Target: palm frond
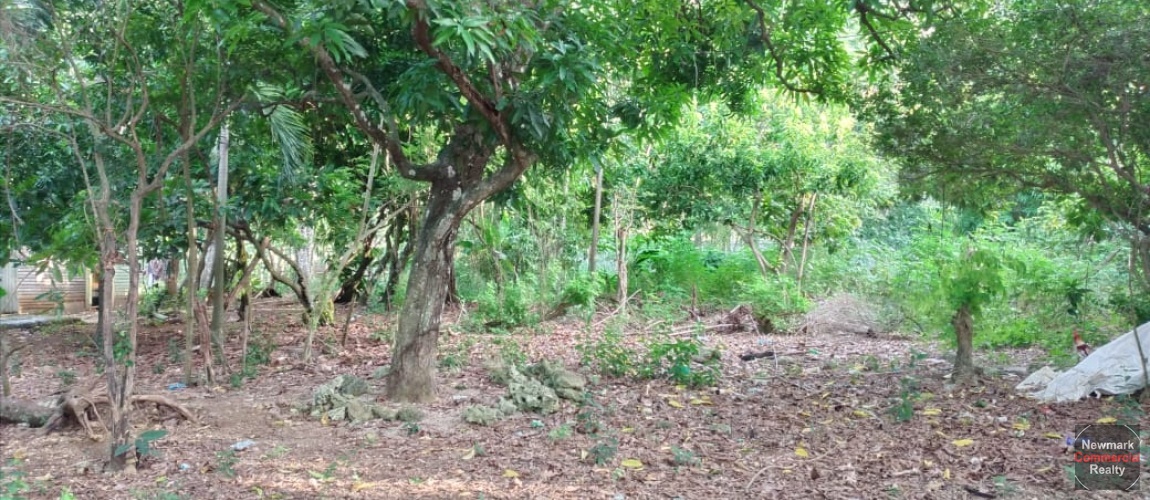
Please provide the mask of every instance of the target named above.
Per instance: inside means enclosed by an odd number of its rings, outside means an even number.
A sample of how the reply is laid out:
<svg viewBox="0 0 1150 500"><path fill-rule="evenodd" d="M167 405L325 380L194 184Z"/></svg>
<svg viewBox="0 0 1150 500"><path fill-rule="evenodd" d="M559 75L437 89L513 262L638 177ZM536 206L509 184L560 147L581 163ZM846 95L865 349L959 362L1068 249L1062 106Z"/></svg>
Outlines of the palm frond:
<svg viewBox="0 0 1150 500"><path fill-rule="evenodd" d="M290 182L296 178L296 173L305 166L311 163L314 153L314 146L302 114L289 106L277 102L284 99L285 93L282 88L264 84L258 84L255 92L260 101L268 104L270 110L267 114L270 131L275 142L279 145L284 167L280 172L283 179Z"/></svg>

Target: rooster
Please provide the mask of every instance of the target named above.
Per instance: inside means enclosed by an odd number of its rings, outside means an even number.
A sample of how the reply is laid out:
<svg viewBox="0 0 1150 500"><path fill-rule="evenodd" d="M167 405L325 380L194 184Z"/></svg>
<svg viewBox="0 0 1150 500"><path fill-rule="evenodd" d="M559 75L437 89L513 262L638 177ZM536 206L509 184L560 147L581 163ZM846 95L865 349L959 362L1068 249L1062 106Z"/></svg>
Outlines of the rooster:
<svg viewBox="0 0 1150 500"><path fill-rule="evenodd" d="M1091 346L1084 341L1076 329L1073 332L1073 338L1075 346L1076 351L1080 359L1082 359L1090 355L1091 351Z"/></svg>

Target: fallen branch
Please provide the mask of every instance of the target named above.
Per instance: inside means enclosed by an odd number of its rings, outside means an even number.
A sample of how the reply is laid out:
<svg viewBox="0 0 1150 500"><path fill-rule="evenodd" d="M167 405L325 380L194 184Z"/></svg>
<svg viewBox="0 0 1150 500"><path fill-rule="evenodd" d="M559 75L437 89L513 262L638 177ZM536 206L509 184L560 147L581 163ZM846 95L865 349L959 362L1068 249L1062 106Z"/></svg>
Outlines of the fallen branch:
<svg viewBox="0 0 1150 500"><path fill-rule="evenodd" d="M640 293L640 291L636 291L636 292L630 295L625 302L616 307L613 311L609 313L603 318L596 322L592 325L592 329L596 328L615 316L619 313L624 305ZM651 326L653 325L648 325L648 330Z"/></svg>
<svg viewBox="0 0 1150 500"><path fill-rule="evenodd" d="M677 336L695 333L699 330L701 325L691 325L691 326L675 330L668 334L670 336ZM719 324L707 326L702 326L701 331L707 331L724 328L744 326L740 324L731 324L725 323L723 324Z"/></svg>

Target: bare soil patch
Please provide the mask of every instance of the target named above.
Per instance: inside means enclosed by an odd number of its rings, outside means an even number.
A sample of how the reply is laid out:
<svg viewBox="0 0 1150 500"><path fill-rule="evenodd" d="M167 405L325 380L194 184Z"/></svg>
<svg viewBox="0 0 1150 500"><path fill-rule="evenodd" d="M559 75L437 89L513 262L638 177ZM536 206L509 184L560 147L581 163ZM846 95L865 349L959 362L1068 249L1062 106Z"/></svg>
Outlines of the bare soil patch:
<svg viewBox="0 0 1150 500"><path fill-rule="evenodd" d="M82 498L316 498L969 498L979 494L1002 498L1117 498L1116 494L1074 492L1066 468L1073 464L1061 438L1077 425L1109 416L1146 425L1143 410L1114 399L1094 399L1066 405L1044 405L1012 395L1020 375L999 371L972 386L955 386L945 377L951 368L941 347L906 337L825 332L779 336L743 331L707 334L704 343L722 349L722 381L719 387L693 389L659 381L601 379L590 388L594 403L582 407L568 402L554 415L518 414L487 428L468 424L460 416L469 404L490 404L506 391L489 380L483 364L514 340L530 360L555 359L576 368L588 323L569 317L506 335L467 334L457 324L445 328L441 352L455 354L458 367L441 371L438 402L420 408L425 417L415 425L386 421L328 425L295 410L317 386L342 373L368 378L391 356L386 333L394 329L390 316L360 315L353 321L346 349L336 345L337 328L322 332L331 344L309 367L298 364L298 346L304 334L297 311L282 305L264 308L256 318L256 337L272 339L278 347L255 377L234 388L225 380L216 386L167 390L181 375L174 353L183 342L182 323L148 326L141 337L138 394L162 394L192 410L199 418L196 424L145 409L136 418L137 432L166 428L170 435L154 443L161 456L145 460L134 475L111 475L99 472L108 444L91 440L78 426L42 436L38 429L0 425L0 448L7 477L17 470L30 485L30 498L55 498L65 486ZM19 375L13 378L13 397L50 401L67 377L82 383L99 375L84 325L18 336L39 336L37 348L21 352ZM1013 351L979 359L983 365L1027 366L1036 356L1035 351ZM577 431L589 419L602 429L597 435ZM776 354L743 362L740 354L769 351ZM615 452L597 465L592 458L613 448ZM243 439L255 443L240 452L231 449ZM627 341L640 342L642 328L628 333ZM238 353L238 332L227 349Z"/></svg>

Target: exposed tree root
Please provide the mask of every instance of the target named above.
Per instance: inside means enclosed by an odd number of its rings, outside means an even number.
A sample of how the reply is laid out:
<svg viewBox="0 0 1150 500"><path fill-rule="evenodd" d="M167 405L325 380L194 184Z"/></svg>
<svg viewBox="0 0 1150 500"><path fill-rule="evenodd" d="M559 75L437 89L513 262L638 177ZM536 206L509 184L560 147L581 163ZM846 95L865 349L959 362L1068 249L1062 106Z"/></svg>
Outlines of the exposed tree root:
<svg viewBox="0 0 1150 500"><path fill-rule="evenodd" d="M74 421L84 428L89 438L93 440L101 440L101 435L93 424L97 422L106 429L104 422L97 408L98 405L109 405L109 398L90 389L82 392L73 390L61 395L55 408L40 406L34 402L19 400L6 400L5 406L9 408L19 408L25 410L18 414L8 415L4 420L22 422L34 427L41 427L42 434L47 434L59 428L69 421ZM136 395L131 397L132 404L147 403L155 404L157 408L166 407L174 411L190 422L198 422L196 416L184 406L162 395Z"/></svg>

